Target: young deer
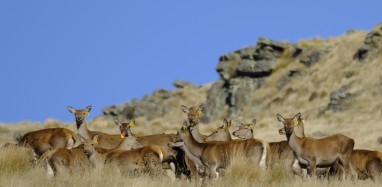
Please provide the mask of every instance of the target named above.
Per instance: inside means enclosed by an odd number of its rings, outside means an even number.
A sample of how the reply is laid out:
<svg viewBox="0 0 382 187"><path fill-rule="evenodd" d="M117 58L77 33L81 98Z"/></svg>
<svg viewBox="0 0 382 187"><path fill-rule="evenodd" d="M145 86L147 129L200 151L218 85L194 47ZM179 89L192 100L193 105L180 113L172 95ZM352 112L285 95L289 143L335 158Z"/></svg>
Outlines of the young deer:
<svg viewBox="0 0 382 187"><path fill-rule="evenodd" d="M176 165L180 161L176 159L178 152L172 148L168 146L168 142L169 143L175 138L175 134L158 134L143 136L137 136L132 133L131 128L135 126L135 120L132 120L128 123L123 123L121 122L117 119L115 119L115 123L120 126L124 126L126 129L125 133L128 137L132 137L136 138L139 143L144 146L148 146L153 145L160 146L165 150L166 154L164 154L163 161L169 164L168 165L167 167L165 166L166 169L171 169L174 173L179 175L179 171L177 171L179 166L175 168L175 163Z"/></svg>
<svg viewBox="0 0 382 187"><path fill-rule="evenodd" d="M29 132L27 133L19 140L17 144L20 146L26 146L32 148L37 156L38 157L39 157L47 151L57 148L65 148L69 149L73 148L74 145L77 139L77 134L70 130L65 128L48 128L50 129L45 129Z"/></svg>
<svg viewBox="0 0 382 187"><path fill-rule="evenodd" d="M301 118L301 114L299 113L292 118L285 118L278 114L277 115L278 120L283 123L288 143L291 148L294 152L295 156L301 165L302 164L308 166L308 174L315 177L316 175L316 167L332 167L338 164L342 165L346 171L345 178L350 174L349 160L354 146L354 140L343 135L338 134L324 138L319 139L315 139L307 137L298 137L294 130L295 126L299 125L298 119Z"/></svg>
<svg viewBox="0 0 382 187"><path fill-rule="evenodd" d="M122 140L119 135L112 135L97 131L90 131L87 126L86 119L85 119L89 114L89 113L92 108L91 106L88 106L84 109L75 109L72 107L68 106L67 108L75 117L78 133L79 134L83 137L87 139L91 139L96 135L98 135L98 142L99 142L98 146L102 148L108 149L112 149L116 147L121 141Z"/></svg>
<svg viewBox="0 0 382 187"><path fill-rule="evenodd" d="M126 173L130 175L136 175L142 173L149 173L159 171L161 170L161 163L166 154L165 150L160 146L150 145L152 146L145 146L141 148L124 151L119 150L102 153L97 152L95 147L98 143L98 135L95 135L92 140L87 140L81 137L80 140L84 145L84 152L88 157L91 164L97 168L103 167L105 163L106 165L111 163L116 164L122 173Z"/></svg>
<svg viewBox="0 0 382 187"><path fill-rule="evenodd" d="M355 167L359 179L365 179L369 178L373 180L374 181L381 181L382 173L382 153L378 151L362 150L353 150L353 151L350 158L350 163Z"/></svg>
<svg viewBox="0 0 382 187"><path fill-rule="evenodd" d="M269 158L269 164L273 166L277 167L278 164L283 163L286 169L288 174L295 174L301 176L302 174L302 170L294 156L293 151L289 146L287 141L281 141L279 142L269 142L270 149ZM233 136L242 139L254 139L254 131L256 123L256 119L254 119L248 124L244 124L238 120L237 123L238 129L233 132ZM300 136L305 137L303 126L303 120L299 119L300 125L296 127L295 132ZM278 133L282 134L285 132L281 128Z"/></svg>
<svg viewBox="0 0 382 187"><path fill-rule="evenodd" d="M197 142L192 135L193 127L187 127L189 128L182 127L181 131L177 135L175 141L178 142L183 142L191 154L200 159L206 169L205 174L211 178L216 178L218 175L217 170L221 168L226 168L234 156L239 153L244 156L253 160L254 162L259 164L260 168L266 169L266 161L267 151L269 151L269 146L267 143L265 148L264 145L264 141L260 140L253 139L244 141L217 141L213 142L201 143Z"/></svg>
<svg viewBox="0 0 382 187"><path fill-rule="evenodd" d="M80 167L85 168L89 165L89 161L87 157L84 152L84 145L82 144L72 149L60 148L54 149L43 154L40 161L46 161L47 167L47 172L48 176L57 175L58 171L62 173L65 170L70 170L74 167ZM122 140L119 145L115 148L110 150L96 147L97 152L103 153L107 152L128 150L135 149L143 147L137 140L134 136L128 136L128 130L130 122L123 124L117 124L121 132L121 136ZM82 137L79 134L78 137Z"/></svg>

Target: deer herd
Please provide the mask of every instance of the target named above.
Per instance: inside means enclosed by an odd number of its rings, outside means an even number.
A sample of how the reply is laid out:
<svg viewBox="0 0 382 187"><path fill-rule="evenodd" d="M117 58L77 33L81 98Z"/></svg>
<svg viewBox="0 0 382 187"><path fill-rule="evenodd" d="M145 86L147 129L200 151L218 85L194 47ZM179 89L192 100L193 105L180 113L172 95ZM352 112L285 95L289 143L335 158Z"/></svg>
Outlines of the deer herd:
<svg viewBox="0 0 382 187"><path fill-rule="evenodd" d="M65 172L70 172L74 167L81 168L91 168L100 169L108 165L112 165L123 175L135 176L142 175L162 175L165 171L172 173L178 178L185 174L190 180L207 179L215 179L224 174L224 171L234 159L246 159L253 165L257 167L260 172L277 168L283 168L288 176L298 176L302 178L322 176L338 176L341 180L354 179L370 179L374 181L382 180L382 153L377 151L363 150L354 150L354 140L346 136L338 134L318 139L305 136L304 129L305 120L300 113L291 118L286 118L279 114L275 116L283 125L278 134L286 136L286 140L278 142L268 142L254 137L254 131L257 120L253 120L248 124L236 121L238 129L231 134L236 138L232 139L229 129L232 121L224 120L223 125L208 136L202 134L199 129L199 120L203 115L204 106L194 107L187 107L182 104L181 108L187 117L177 134L158 134L142 136L133 135L132 129L135 125L135 120L122 122L115 118L115 123L121 132L118 136L88 129L86 118L91 110L91 106L81 109L67 108L75 117L77 133L65 128L50 128L26 133L19 141L17 145L29 147L34 151L37 162L45 166L48 176L53 177Z"/></svg>

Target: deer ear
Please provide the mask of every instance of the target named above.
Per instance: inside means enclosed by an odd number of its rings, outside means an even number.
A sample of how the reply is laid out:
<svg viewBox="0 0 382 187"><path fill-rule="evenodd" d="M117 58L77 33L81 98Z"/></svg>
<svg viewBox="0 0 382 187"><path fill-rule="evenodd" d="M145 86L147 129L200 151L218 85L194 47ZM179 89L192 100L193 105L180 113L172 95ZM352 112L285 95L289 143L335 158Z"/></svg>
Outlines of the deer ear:
<svg viewBox="0 0 382 187"><path fill-rule="evenodd" d="M92 108L92 106L90 105L88 106L87 106L85 110L87 110L87 112L90 112Z"/></svg>
<svg viewBox="0 0 382 187"><path fill-rule="evenodd" d="M188 126L188 122L186 121L184 121L182 125L182 127L187 127Z"/></svg>
<svg viewBox="0 0 382 187"><path fill-rule="evenodd" d="M85 141L82 135L78 134L77 133L78 138L81 143L85 143L83 142Z"/></svg>
<svg viewBox="0 0 382 187"><path fill-rule="evenodd" d="M284 122L286 120L279 114L275 115L277 116L277 118L280 122Z"/></svg>
<svg viewBox="0 0 382 187"><path fill-rule="evenodd" d="M204 104L201 104L198 109L199 111L203 113L205 111L205 107Z"/></svg>
<svg viewBox="0 0 382 187"><path fill-rule="evenodd" d="M182 111L187 114L189 113L189 110L186 106L182 105L181 104Z"/></svg>
<svg viewBox="0 0 382 187"><path fill-rule="evenodd" d="M122 125L119 119L118 118L114 118L114 121L117 126L121 126Z"/></svg>
<svg viewBox="0 0 382 187"><path fill-rule="evenodd" d="M231 127L232 123L232 122L233 121L229 120L230 121L226 120L226 123L228 127Z"/></svg>
<svg viewBox="0 0 382 187"><path fill-rule="evenodd" d="M93 142L97 142L98 140L98 135L95 135L93 138Z"/></svg>
<svg viewBox="0 0 382 187"><path fill-rule="evenodd" d="M72 107L70 106L67 107L67 108L69 112L74 114L76 110Z"/></svg>
<svg viewBox="0 0 382 187"><path fill-rule="evenodd" d="M256 119L254 119L251 121L251 125L255 125L256 123Z"/></svg>
<svg viewBox="0 0 382 187"><path fill-rule="evenodd" d="M235 121L238 127L239 127L243 124L239 121L237 120Z"/></svg>
<svg viewBox="0 0 382 187"><path fill-rule="evenodd" d="M296 120L301 119L301 113L300 112L298 113L294 116L293 120Z"/></svg>
<svg viewBox="0 0 382 187"><path fill-rule="evenodd" d="M135 126L135 120L134 118L131 122L130 120L130 128L134 128Z"/></svg>

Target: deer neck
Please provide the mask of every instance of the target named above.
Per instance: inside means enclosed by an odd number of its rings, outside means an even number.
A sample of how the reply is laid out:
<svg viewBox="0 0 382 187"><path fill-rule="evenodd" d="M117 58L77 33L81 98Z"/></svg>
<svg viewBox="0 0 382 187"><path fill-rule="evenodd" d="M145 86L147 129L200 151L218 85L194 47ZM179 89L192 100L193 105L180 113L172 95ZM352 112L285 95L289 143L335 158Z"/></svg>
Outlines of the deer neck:
<svg viewBox="0 0 382 187"><path fill-rule="evenodd" d="M193 127L192 134L192 138L193 136L195 140L200 143L204 142L204 139L208 137L203 135L200 132L199 128L199 124L191 124Z"/></svg>
<svg viewBox="0 0 382 187"><path fill-rule="evenodd" d="M79 134L86 139L90 139L94 137L91 136L91 132L88 130L86 120L80 121L78 121L76 120L77 129Z"/></svg>
<svg viewBox="0 0 382 187"><path fill-rule="evenodd" d="M129 135L129 136L124 138L121 142L114 150L128 150L135 149L143 147L144 146L137 141L135 136Z"/></svg>
<svg viewBox="0 0 382 187"><path fill-rule="evenodd" d="M179 147L182 151L183 150L187 157L194 163L198 170L203 168L200 168L204 166L202 162L199 157L197 157L191 153L189 149L186 147L184 143L183 144L183 145Z"/></svg>
<svg viewBox="0 0 382 187"><path fill-rule="evenodd" d="M303 124L301 124L299 125L295 127L294 126L294 131L296 135L297 136L303 138L301 137L305 137L304 131L304 127Z"/></svg>
<svg viewBox="0 0 382 187"><path fill-rule="evenodd" d="M102 168L104 165L106 158L107 154L105 153L99 153L96 151L95 150L93 154L92 152L92 154L89 158L90 163L96 168Z"/></svg>
<svg viewBox="0 0 382 187"><path fill-rule="evenodd" d="M192 131L191 133L189 129L187 136L183 139L183 141L185 146L190 152L190 153L196 157L197 157L201 158L199 157L203 154L202 153L204 147L204 143L200 143L192 137ZM194 130L196 130L195 128Z"/></svg>
<svg viewBox="0 0 382 187"><path fill-rule="evenodd" d="M228 131L224 133L220 141L231 141L232 139L231 135L229 131Z"/></svg>
<svg viewBox="0 0 382 187"><path fill-rule="evenodd" d="M302 146L301 145L304 137L300 137L296 135L296 134L294 130L291 135L286 139L288 139L288 143L290 147L294 152L298 152L300 151Z"/></svg>
<svg viewBox="0 0 382 187"><path fill-rule="evenodd" d="M219 132L215 134L212 134L205 139L207 141L205 142L214 141L228 141L232 140L231 136L229 132L227 132L221 133Z"/></svg>

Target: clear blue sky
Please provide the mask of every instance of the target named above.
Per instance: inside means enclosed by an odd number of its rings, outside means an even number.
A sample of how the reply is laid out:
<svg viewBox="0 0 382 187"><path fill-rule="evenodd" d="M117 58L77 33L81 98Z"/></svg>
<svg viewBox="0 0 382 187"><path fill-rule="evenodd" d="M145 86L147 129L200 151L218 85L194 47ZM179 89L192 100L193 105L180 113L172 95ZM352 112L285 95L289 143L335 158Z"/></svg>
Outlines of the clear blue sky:
<svg viewBox="0 0 382 187"><path fill-rule="evenodd" d="M157 88L173 89L172 82L177 79L186 80L200 85L217 80L218 76L215 70L219 56L246 46L255 45L257 38L261 36L276 40L296 42L301 39L320 37L324 38L341 35L350 29L370 30L381 21L381 13L382 1L283 1L261 1L247 0L223 1L197 0L191 1L167 0L113 1L79 0L74 1L2 0L0 6L0 122L44 121L48 118L55 118L65 122L74 121L73 116L65 109L69 105L79 109L89 105L93 106L90 118L100 114L103 107L114 104L119 104L152 92Z"/></svg>

